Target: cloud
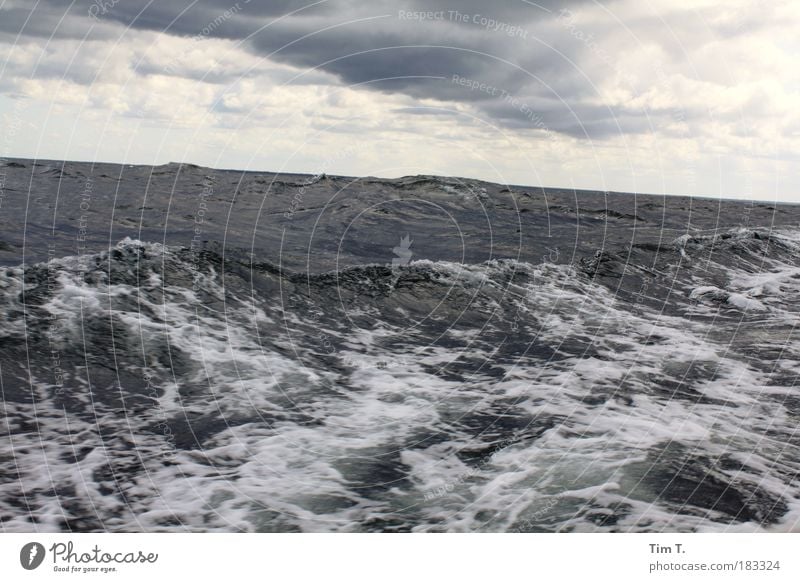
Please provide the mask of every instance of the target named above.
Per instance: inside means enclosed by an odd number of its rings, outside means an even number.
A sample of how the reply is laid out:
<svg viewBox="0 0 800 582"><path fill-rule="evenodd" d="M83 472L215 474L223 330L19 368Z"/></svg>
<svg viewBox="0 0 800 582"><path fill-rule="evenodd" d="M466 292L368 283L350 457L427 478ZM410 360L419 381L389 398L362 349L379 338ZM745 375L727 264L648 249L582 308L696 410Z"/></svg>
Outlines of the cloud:
<svg viewBox="0 0 800 582"><path fill-rule="evenodd" d="M82 24L88 36L97 26L105 31L111 22L136 30L146 30L199 39L227 39L243 43L253 54L301 69L325 72L335 76L341 83L389 93L401 93L415 98L475 104L485 115L491 116L503 107L481 105L493 101L485 92L467 90L451 81L455 76L477 80L510 94L535 91L542 96L571 88L556 72L552 56L543 44L534 40L536 23L554 19L554 9L564 3L507 1L489 7L480 2L443 1L433 6L420 0L398 3L384 0L368 4L348 0L312 2L289 1L264 3L226 0L146 2L142 0L74 2L68 10L53 0L45 0L35 8L10 7L4 30L52 39L80 37ZM203 67L190 68L180 56L158 64L148 57L136 67L141 74L155 74L167 67L169 74L199 76ZM225 82L235 75L249 75L248 71L225 74L218 68L202 78L212 82ZM58 73L50 66L39 67L37 74L44 76ZM504 113L493 119L499 124L513 119ZM553 121L554 128L568 125L564 120ZM88 81L92 74L84 72L82 82ZM420 12L434 18L412 17ZM563 115L570 118L573 112L563 111Z"/></svg>

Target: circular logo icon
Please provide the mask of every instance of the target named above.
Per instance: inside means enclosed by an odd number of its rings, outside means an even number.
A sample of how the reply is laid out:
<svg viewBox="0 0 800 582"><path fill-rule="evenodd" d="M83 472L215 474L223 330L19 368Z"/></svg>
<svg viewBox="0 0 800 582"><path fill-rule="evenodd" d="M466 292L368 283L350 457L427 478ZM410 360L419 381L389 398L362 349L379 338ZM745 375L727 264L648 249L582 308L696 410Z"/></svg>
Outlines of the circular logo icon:
<svg viewBox="0 0 800 582"><path fill-rule="evenodd" d="M33 570L40 566L45 557L45 549L42 544L35 542L24 544L20 552L20 562L23 568L27 570Z"/></svg>

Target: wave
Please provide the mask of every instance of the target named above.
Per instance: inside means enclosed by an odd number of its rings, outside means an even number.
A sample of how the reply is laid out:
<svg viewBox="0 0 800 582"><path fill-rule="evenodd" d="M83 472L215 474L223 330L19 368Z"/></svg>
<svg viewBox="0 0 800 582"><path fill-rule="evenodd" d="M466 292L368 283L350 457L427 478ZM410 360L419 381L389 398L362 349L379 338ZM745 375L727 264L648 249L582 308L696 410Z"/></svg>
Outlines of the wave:
<svg viewBox="0 0 800 582"><path fill-rule="evenodd" d="M607 250L574 265L501 260L469 265L444 261L411 261L403 265L365 265L324 273L292 272L238 249L170 247L127 238L105 252L3 270L0 291L5 323L0 334L9 449L0 451L0 522L7 531L474 531L694 531L789 529L799 516L796 384L800 355L794 336L798 296L797 240L792 233L736 231L680 238L661 247L626 252Z"/></svg>

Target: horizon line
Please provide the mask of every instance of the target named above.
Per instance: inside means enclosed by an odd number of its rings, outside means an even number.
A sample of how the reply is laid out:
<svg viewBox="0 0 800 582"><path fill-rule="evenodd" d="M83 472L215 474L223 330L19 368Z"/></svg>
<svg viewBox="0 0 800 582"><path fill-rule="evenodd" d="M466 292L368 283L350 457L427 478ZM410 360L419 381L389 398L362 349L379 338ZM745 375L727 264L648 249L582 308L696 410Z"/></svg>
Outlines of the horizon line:
<svg viewBox="0 0 800 582"><path fill-rule="evenodd" d="M279 172L272 170L265 170L230 168L222 168L202 165L187 161L180 162L172 161L160 164L134 163L107 161L88 160L15 157L6 155L0 157L0 161L7 160L18 160L34 162L74 163L98 165L99 164L134 167L147 167L154 168L171 165L187 165L221 172L254 173L295 176L324 176L357 180L359 179L374 178L380 180L397 180L410 177L427 176L437 178L446 178L458 180L468 180L512 188L579 192L636 196L683 198L724 202L738 202L769 203L794 206L800 205L800 201L793 201L715 196L704 194L681 194L640 192L617 190L582 188L555 186L530 185L493 182L480 178L439 174L412 174L389 178L371 175L361 176L356 176L341 174L331 174L327 172L306 173L302 172Z"/></svg>

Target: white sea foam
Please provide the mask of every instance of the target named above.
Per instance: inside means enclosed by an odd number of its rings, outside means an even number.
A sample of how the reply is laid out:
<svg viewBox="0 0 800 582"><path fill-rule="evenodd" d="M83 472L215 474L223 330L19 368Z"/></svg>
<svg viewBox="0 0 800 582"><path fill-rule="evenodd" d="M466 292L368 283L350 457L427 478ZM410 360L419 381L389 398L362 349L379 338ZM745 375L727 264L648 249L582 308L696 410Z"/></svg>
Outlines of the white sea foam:
<svg viewBox="0 0 800 582"><path fill-rule="evenodd" d="M198 291L168 284L170 278L145 269L137 283L87 283L67 261L55 266L59 291L41 307L64 321L63 345L83 336L90 317L112 317L144 357L138 365L120 362L132 374L151 373L157 389L153 404L125 413L96 400L76 377L70 387L90 416L63 411L53 384L35 382L35 402L7 402L10 433L4 468L22 477L0 483L0 513L5 531L58 531L67 523L121 531L142 530L351 531L391 528L394 522L416 531L711 531L792 530L800 517L796 412L783 404L795 393L793 379L800 368L800 350L790 345L770 370L743 357L737 334L757 334L764 349L785 341L783 326L770 332L743 324L729 332L715 321L631 306L569 266L497 262L475 265L415 261L407 268L432 270L445 288L456 284L500 314L482 329L446 329L447 346L421 341L409 324L350 329L341 321L311 321L308 313L275 311L270 297L231 298L212 271L200 273L201 290L221 303L207 306ZM667 442L703 459L716 479L786 502L788 511L773 525L733 519L719 508L687 508L660 499L642 468ZM689 298L723 302L731 308L778 318L788 311L797 271L771 263L769 274L730 270L729 289L697 283ZM181 418L219 420L214 429L199 427L196 446L175 443ZM495 338L511 334L509 320L522 312L525 326L501 358ZM14 272L0 286L11 305L19 291L21 272ZM36 523L9 502L24 494ZM156 245L145 250L175 260ZM157 357L169 345L174 361ZM142 243L127 241L120 249L136 249ZM536 346L548 346L552 357L536 352ZM470 366L452 371L459 357Z"/></svg>

